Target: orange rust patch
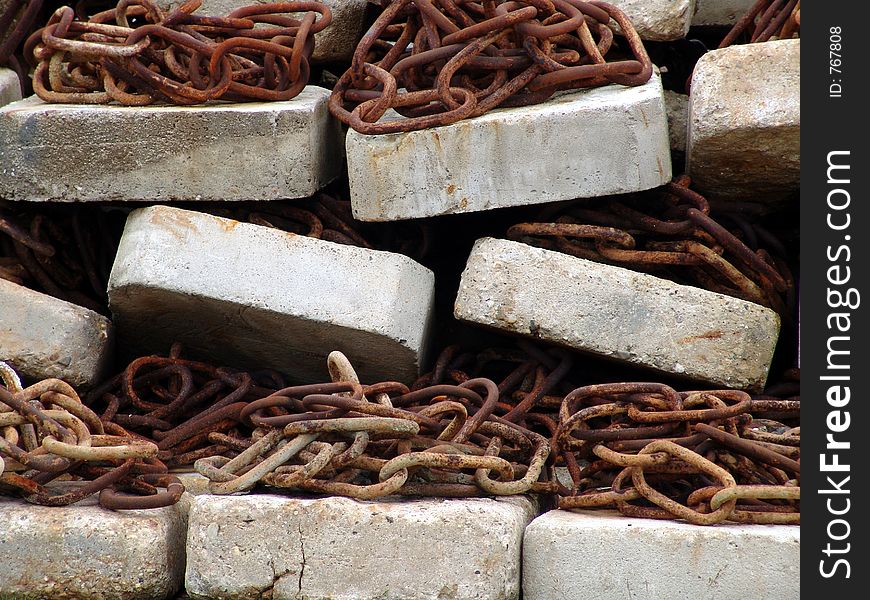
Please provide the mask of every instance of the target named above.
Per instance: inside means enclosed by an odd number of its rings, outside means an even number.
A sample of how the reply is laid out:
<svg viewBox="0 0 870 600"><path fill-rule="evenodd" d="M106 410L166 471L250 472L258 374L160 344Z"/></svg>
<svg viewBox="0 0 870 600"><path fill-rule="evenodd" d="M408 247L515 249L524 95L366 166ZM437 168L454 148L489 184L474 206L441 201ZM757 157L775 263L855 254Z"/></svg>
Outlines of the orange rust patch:
<svg viewBox="0 0 870 600"><path fill-rule="evenodd" d="M718 339L722 338L725 334L725 332L718 330L712 330L700 335L681 338L678 343L682 344L697 340L708 339Z"/></svg>

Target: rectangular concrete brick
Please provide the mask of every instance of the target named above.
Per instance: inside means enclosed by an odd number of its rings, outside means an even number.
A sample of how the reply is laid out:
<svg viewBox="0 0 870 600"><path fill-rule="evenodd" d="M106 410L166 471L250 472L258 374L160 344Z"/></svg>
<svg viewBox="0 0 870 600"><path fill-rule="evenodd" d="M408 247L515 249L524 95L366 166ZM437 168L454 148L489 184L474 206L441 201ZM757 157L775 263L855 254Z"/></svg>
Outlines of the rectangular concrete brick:
<svg viewBox="0 0 870 600"><path fill-rule="evenodd" d="M197 496L192 501L187 549L186 592L193 598L246 599L260 598L322 600L410 600L519 599L520 592L521 544L524 528L536 514L535 505L527 498L483 499L438 499L365 502L344 498L303 499L270 495L254 495L233 497Z"/></svg>
<svg viewBox="0 0 870 600"><path fill-rule="evenodd" d="M681 152L685 153L686 149L688 110L689 99L687 95L667 90L664 91L664 98L667 112L669 136L672 151Z"/></svg>
<svg viewBox="0 0 870 600"><path fill-rule="evenodd" d="M85 387L98 383L109 365L113 346L113 331L111 321L91 310L69 303L5 280L0 279L0 360L8 363L22 376L28 379L60 378L75 387Z"/></svg>
<svg viewBox="0 0 870 600"><path fill-rule="evenodd" d="M327 112L328 90L308 85L298 97L286 102L130 107L107 105L73 105L45 104L35 96L0 108L0 197L15 200L42 201L46 200L73 201L269 200L307 197L336 177L341 170L341 130Z"/></svg>
<svg viewBox="0 0 870 600"><path fill-rule="evenodd" d="M350 61L356 46L365 30L365 16L368 0L318 0L330 8L332 16L331 24L315 35L315 47L311 58L313 62L326 63L324 62ZM273 3L274 0L205 0L195 14L207 16L224 16L241 7L256 4ZM172 9L184 3L184 0L172 0L167 4Z"/></svg>
<svg viewBox="0 0 870 600"><path fill-rule="evenodd" d="M523 596L525 600L556 600L569 599L624 600L694 599L698 600L795 599L800 597L800 527L781 525L746 525L730 524L706 527L681 522L623 517L614 513L554 511L535 519L526 530L523 549Z"/></svg>
<svg viewBox="0 0 870 600"><path fill-rule="evenodd" d="M692 25L703 26L731 26L755 4L756 0L695 0L696 8L694 16L692 20Z"/></svg>
<svg viewBox="0 0 870 600"><path fill-rule="evenodd" d="M539 105L495 110L476 118L441 127L407 133L371 136L349 131L346 140L351 197L355 217L365 221L385 221L478 211L643 190L662 185L672 177L666 117L660 78L655 74L647 84L633 88L615 85L563 94Z"/></svg>
<svg viewBox="0 0 870 600"><path fill-rule="evenodd" d="M151 510L110 511L96 505L96 496L68 507L49 507L33 505L20 500L0 496L0 597L54 600L60 598L139 600L171 598L182 587L185 561L186 518L177 506Z"/></svg>
<svg viewBox="0 0 870 600"><path fill-rule="evenodd" d="M650 275L512 241L484 238L476 242L462 276L454 310L457 319L567 346L582 351L706 383L742 389L760 390L764 385L781 324L777 313L757 304L697 288L681 285Z"/></svg>
<svg viewBox="0 0 870 600"><path fill-rule="evenodd" d="M157 206L135 211L129 216L109 282L109 300L123 348L137 352L166 352L173 340L181 341L191 354L234 366L261 369L270 367L307 382L327 378L326 357L333 349L345 352L364 380L411 380L417 375L425 351L434 294L434 273L403 255L348 246L186 210Z"/></svg>
<svg viewBox="0 0 870 600"><path fill-rule="evenodd" d="M698 61L693 74L689 106L688 155L688 170L698 191L724 199L775 201L785 198L798 190L800 181L800 40L783 40L763 43L739 45L707 53Z"/></svg>
<svg viewBox="0 0 870 600"><path fill-rule="evenodd" d="M16 73L10 69L0 67L0 107L21 99L21 94L19 81Z"/></svg>
<svg viewBox="0 0 870 600"><path fill-rule="evenodd" d="M684 38L688 32L695 12L695 5L698 0L611 0L608 2L625 12L634 27L642 39L652 41L670 41Z"/></svg>

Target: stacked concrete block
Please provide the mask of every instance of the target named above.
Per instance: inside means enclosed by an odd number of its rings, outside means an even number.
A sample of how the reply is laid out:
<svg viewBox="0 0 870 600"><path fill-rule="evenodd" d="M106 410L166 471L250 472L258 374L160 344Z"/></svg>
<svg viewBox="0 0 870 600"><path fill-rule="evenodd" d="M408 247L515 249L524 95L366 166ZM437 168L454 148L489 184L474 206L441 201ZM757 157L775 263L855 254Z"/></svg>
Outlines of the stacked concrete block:
<svg viewBox="0 0 870 600"><path fill-rule="evenodd" d="M610 0L610 3L625 12L638 34L643 40L654 41L671 41L684 38L690 29L698 0ZM613 23L618 33L619 28Z"/></svg>
<svg viewBox="0 0 870 600"><path fill-rule="evenodd" d="M644 190L661 185L672 179L666 115L660 78L655 74L648 83L637 87L611 86L565 93L539 105L495 110L475 118L440 127L406 133L371 136L348 131L346 145L351 196L355 217L365 221L387 221L477 211Z"/></svg>
<svg viewBox="0 0 870 600"><path fill-rule="evenodd" d="M698 61L692 79L689 110L688 149L688 171L699 191L721 199L740 199L775 202L792 194L798 189L800 177L800 40L783 40L736 46L709 52Z"/></svg>
<svg viewBox="0 0 870 600"><path fill-rule="evenodd" d="M742 389L760 390L764 385L779 333L780 319L774 311L756 304L697 288L677 284L651 275L603 264L512 241L484 238L476 242L462 276L454 310L457 319L549 342L701 382Z"/></svg>
<svg viewBox="0 0 870 600"><path fill-rule="evenodd" d="M434 292L434 274L404 255L349 246L185 210L158 206L134 211L128 219L109 281L109 300L121 344L128 353L165 352L173 341L181 341L189 353L229 365L259 369L273 368L305 381L323 380L327 376L325 357L335 349L345 353L365 380L410 380L416 377L425 351Z"/></svg>
<svg viewBox="0 0 870 600"><path fill-rule="evenodd" d="M142 511L110 511L97 506L95 496L72 506L49 508L26 503L22 500L0 496L0 598L52 599L63 598L108 598L146 600L161 600L172 597L180 590L183 583L185 557L186 517L178 506Z"/></svg>
<svg viewBox="0 0 870 600"><path fill-rule="evenodd" d="M330 600L416 600L500 598L519 599L522 531L536 514L535 505L526 498L492 499L443 499L364 502L346 498L305 499L265 495L232 497L198 496L192 501L187 549L186 591L193 598L254 598Z"/></svg>
<svg viewBox="0 0 870 600"><path fill-rule="evenodd" d="M689 99L687 95L668 90L664 91L664 99L667 113L669 138L672 151L684 153L686 150L686 143L688 123L688 111Z"/></svg>
<svg viewBox="0 0 870 600"><path fill-rule="evenodd" d="M0 108L0 197L13 200L103 201L240 200L267 200L307 197L336 177L341 171L341 130L327 112L328 90L308 85L298 97L286 102L138 107L46 104L34 96Z"/></svg>
<svg viewBox="0 0 870 600"><path fill-rule="evenodd" d="M666 598L714 598L720 600L751 598L797 598L800 594L800 527L773 525L766 526L729 524L712 527L701 527L681 522L630 518L611 513L592 512L578 513L556 510L545 514L532 522L526 530L523 551L523 596L525 600L551 600L567 598L595 598L601 600L632 598L647 600Z"/></svg>
<svg viewBox="0 0 870 600"><path fill-rule="evenodd" d="M21 99L21 94L19 80L15 72L6 68L0 67L0 107Z"/></svg>
<svg viewBox="0 0 870 600"><path fill-rule="evenodd" d="M112 325L105 317L85 308L52 297L0 278L0 360L8 363L24 378L32 380L58 377L75 387L95 385L105 373L111 357L113 337Z"/></svg>
<svg viewBox="0 0 870 600"><path fill-rule="evenodd" d="M755 4L756 0L695 0L696 7L692 22L692 26L731 26Z"/></svg>

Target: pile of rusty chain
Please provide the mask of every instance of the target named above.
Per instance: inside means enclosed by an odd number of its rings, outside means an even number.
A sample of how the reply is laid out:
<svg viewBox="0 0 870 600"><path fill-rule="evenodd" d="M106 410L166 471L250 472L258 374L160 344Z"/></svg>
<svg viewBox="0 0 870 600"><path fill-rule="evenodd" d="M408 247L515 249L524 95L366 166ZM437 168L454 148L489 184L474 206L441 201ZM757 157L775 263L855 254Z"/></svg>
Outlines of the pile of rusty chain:
<svg viewBox="0 0 870 600"><path fill-rule="evenodd" d="M789 39L800 36L800 0L758 0L737 22L720 43L719 48L724 48L731 45L745 32L749 32L749 43L763 42L775 39Z"/></svg>
<svg viewBox="0 0 870 600"><path fill-rule="evenodd" d="M747 393L733 390L678 392L660 383L619 383L594 385L576 389L564 398L559 415L559 427L553 443L568 467L573 485L570 495L559 494L560 509L614 507L624 515L651 518L682 519L695 524L707 525L730 521L745 523L800 523L800 429L769 418L773 412L798 419L800 402L763 400L753 401Z"/></svg>
<svg viewBox="0 0 870 600"><path fill-rule="evenodd" d="M120 225L115 218L98 207L76 207L14 204L0 200L0 278L14 282L107 315L107 281L120 237Z"/></svg>
<svg viewBox="0 0 870 600"><path fill-rule="evenodd" d="M206 17L192 14L201 4L201 0L191 0L166 15L153 0L120 0L116 8L98 13L87 20L77 20L73 8L61 7L52 16L45 27L32 34L26 42L24 52L38 60L33 79L33 87L38 96L48 102L98 104L116 102L126 105L140 106L158 102L186 105L199 104L218 99L236 101L267 101L288 100L299 94L308 82L310 73L309 60L314 47L314 35L329 25L332 17L329 8L318 2L292 2L252 5L239 8L224 17ZM304 13L300 19L289 13Z"/></svg>
<svg viewBox="0 0 870 600"><path fill-rule="evenodd" d="M633 86L649 81L653 66L640 39L624 13L607 2L571 0L392 0L362 39L353 56L351 67L339 79L330 98L330 110L335 117L365 135L404 132L450 124L500 107L528 105L542 102L559 90L598 86L612 83ZM629 59L609 62L604 58L615 44L611 18L619 25L628 49ZM378 122L390 108L406 118Z"/></svg>
<svg viewBox="0 0 870 600"><path fill-rule="evenodd" d="M742 218L739 214L726 214L722 220L733 225L727 228L712 218L707 200L689 188L690 178L682 176L654 192L655 198L646 193L633 198L607 199L605 204L585 200L559 204L544 210L539 218L541 222L520 223L508 229L508 238L592 260L652 273L670 279L753 302L773 309L789 322L795 306L794 282L786 260L786 251L776 237L759 225Z"/></svg>
<svg viewBox="0 0 870 600"><path fill-rule="evenodd" d="M28 502L50 506L66 506L98 493L100 506L113 509L157 508L173 504L180 499L184 487L156 457L158 448L152 443L131 434L117 425L102 422L94 412L87 408L69 385L58 379L46 379L26 388L22 387L16 373L5 363L0 362L0 467L0 494L20 495ZM46 486L54 480L84 481L71 491L59 492Z"/></svg>
<svg viewBox="0 0 870 600"><path fill-rule="evenodd" d="M22 96L27 95L29 78L26 67L26 62L20 52L22 43L33 30L39 18L44 2L43 0L10 0L4 7L0 7L0 67L7 67L16 72L20 82Z"/></svg>

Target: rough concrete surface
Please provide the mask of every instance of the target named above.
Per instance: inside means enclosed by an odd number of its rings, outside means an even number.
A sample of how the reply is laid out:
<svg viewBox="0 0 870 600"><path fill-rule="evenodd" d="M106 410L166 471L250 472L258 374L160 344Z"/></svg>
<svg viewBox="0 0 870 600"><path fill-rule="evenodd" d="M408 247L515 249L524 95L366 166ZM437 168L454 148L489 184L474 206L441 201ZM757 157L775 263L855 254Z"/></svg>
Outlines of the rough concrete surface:
<svg viewBox="0 0 870 600"><path fill-rule="evenodd" d="M308 85L297 98L284 102L244 103L215 103L203 106L163 106L65 105L44 103L35 96L0 108L0 196L12 200L102 201L241 200L267 200L307 197L336 177L341 170L341 129L328 113L326 89Z"/></svg>
<svg viewBox="0 0 870 600"><path fill-rule="evenodd" d="M800 40L784 40L735 46L707 53L698 61L693 74L689 107L688 170L699 191L721 199L742 199L762 202L780 200L798 190L800 177Z"/></svg>
<svg viewBox="0 0 870 600"><path fill-rule="evenodd" d="M339 600L372 600L517 599L520 593L521 541L525 527L537 512L534 504L526 498L486 499L437 499L364 502L342 497L307 499L267 495L235 496L197 496L192 501L187 549L186 590L194 598L257 598L270 593L272 599Z"/></svg>
<svg viewBox="0 0 870 600"><path fill-rule="evenodd" d="M21 99L21 94L19 81L15 72L10 69L0 67L0 107L4 106L10 103Z"/></svg>
<svg viewBox="0 0 870 600"><path fill-rule="evenodd" d="M635 29L643 40L656 41L670 41L684 38L688 32L695 10L695 4L697 0L610 0L610 3L625 12ZM616 26L617 31L621 30ZM614 20L612 24L616 25Z"/></svg>
<svg viewBox="0 0 870 600"><path fill-rule="evenodd" d="M644 273L598 263L512 241L484 238L476 242L462 276L453 314L458 319L546 341L706 383L759 391L764 385L779 332L780 320L774 311L756 304L697 288L681 285Z"/></svg>
<svg viewBox="0 0 870 600"><path fill-rule="evenodd" d="M173 597L183 583L185 556L186 518L177 506L151 510L111 511L97 506L95 496L68 507L48 507L29 504L22 500L0 496L0 587L0 598L18 598L54 600L78 599L159 600Z"/></svg>
<svg viewBox="0 0 870 600"><path fill-rule="evenodd" d="M800 527L780 525L744 525L732 524L704 527L676 521L630 518L606 512L572 512L553 510L534 520L525 531L523 555L523 596L525 600L553 600L594 598L598 600L651 600L674 599L713 600L743 600L747 598L791 599L800 597Z"/></svg>
<svg viewBox="0 0 870 600"><path fill-rule="evenodd" d="M345 353L364 380L414 380L424 359L434 292L434 274L404 255L353 247L181 209L158 206L135 211L129 216L107 287L120 342L126 350L138 352L166 352L174 339L181 342L189 353L229 365L259 369L272 368L307 382L327 378L326 356L335 349Z"/></svg>
<svg viewBox="0 0 870 600"><path fill-rule="evenodd" d="M19 374L28 379L60 378L75 387L95 385L104 374L111 357L113 338L112 325L109 320L95 312L32 290L0 278L0 361L8 362Z"/></svg>
<svg viewBox="0 0 870 600"><path fill-rule="evenodd" d="M695 0L696 7L694 16L692 20L692 25L709 26L731 26L745 13L755 4L756 0Z"/></svg>
<svg viewBox="0 0 870 600"><path fill-rule="evenodd" d="M662 185L671 179L671 165L663 94L659 76L655 73L647 84L633 88L615 85L566 93L539 105L498 110L450 125L406 133L372 136L349 131L346 142L351 198L355 217L365 221L387 221L477 211L643 190Z"/></svg>
<svg viewBox="0 0 870 600"><path fill-rule="evenodd" d="M664 91L664 99L667 112L669 137L671 148L673 151L686 152L686 146L689 99L687 95L667 90Z"/></svg>

